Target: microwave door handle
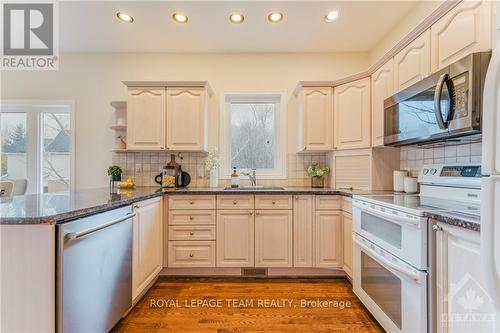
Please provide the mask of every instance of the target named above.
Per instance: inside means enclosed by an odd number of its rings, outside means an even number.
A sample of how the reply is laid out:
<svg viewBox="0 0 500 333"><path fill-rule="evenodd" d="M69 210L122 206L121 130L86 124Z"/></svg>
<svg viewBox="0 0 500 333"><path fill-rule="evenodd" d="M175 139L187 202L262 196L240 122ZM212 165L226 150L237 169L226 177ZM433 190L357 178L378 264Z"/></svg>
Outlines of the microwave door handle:
<svg viewBox="0 0 500 333"><path fill-rule="evenodd" d="M369 247L365 245L362 241L358 240L354 234L353 239L355 243L372 256L378 261L384 265L412 280L420 284L420 279L418 274L398 265L391 262L378 254L373 250Z"/></svg>
<svg viewBox="0 0 500 333"><path fill-rule="evenodd" d="M449 74L445 73L440 76L440 77L436 86L436 89L434 93L434 107L436 120L438 125L440 129L447 129L448 125L447 124L443 118L442 114L441 105L442 90L444 86L444 85L448 79L448 75Z"/></svg>

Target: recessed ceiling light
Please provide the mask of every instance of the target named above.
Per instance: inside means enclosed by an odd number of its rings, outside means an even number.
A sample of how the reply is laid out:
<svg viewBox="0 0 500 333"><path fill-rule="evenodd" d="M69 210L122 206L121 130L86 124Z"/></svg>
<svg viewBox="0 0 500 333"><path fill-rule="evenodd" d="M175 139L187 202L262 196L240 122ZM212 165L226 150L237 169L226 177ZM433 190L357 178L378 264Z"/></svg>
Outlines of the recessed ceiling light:
<svg viewBox="0 0 500 333"><path fill-rule="evenodd" d="M128 14L120 11L116 13L117 18L122 21L124 22L131 23L134 21L133 17Z"/></svg>
<svg viewBox="0 0 500 333"><path fill-rule="evenodd" d="M325 21L328 22L332 22L337 19L338 15L339 15L338 11L332 11L328 13L325 17Z"/></svg>
<svg viewBox="0 0 500 333"><path fill-rule="evenodd" d="M230 22L231 22L235 24L239 24L243 22L244 20L244 15L239 13L232 13L229 18Z"/></svg>
<svg viewBox="0 0 500 333"><path fill-rule="evenodd" d="M283 14L280 12L271 12L268 16L268 21L272 23L277 23L283 20Z"/></svg>
<svg viewBox="0 0 500 333"><path fill-rule="evenodd" d="M188 17L185 15L181 13L175 13L172 15L172 19L177 22L180 23L187 23L188 21Z"/></svg>

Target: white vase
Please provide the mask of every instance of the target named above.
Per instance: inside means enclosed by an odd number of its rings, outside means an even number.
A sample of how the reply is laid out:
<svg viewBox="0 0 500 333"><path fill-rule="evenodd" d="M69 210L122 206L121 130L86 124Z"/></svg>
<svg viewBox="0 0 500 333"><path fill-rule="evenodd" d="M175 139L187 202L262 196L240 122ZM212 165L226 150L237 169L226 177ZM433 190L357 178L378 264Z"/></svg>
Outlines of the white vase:
<svg viewBox="0 0 500 333"><path fill-rule="evenodd" d="M214 188L218 187L218 169L212 169L214 170L210 170L209 177L209 187Z"/></svg>

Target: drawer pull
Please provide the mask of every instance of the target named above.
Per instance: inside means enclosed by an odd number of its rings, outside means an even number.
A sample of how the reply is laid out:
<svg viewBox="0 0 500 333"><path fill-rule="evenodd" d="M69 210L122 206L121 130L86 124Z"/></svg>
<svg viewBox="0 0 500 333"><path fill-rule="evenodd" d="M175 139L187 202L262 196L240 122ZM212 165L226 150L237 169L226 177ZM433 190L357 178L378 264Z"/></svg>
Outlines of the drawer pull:
<svg viewBox="0 0 500 333"><path fill-rule="evenodd" d="M272 201L272 204L275 205L276 203L276 201Z"/></svg>
<svg viewBox="0 0 500 333"><path fill-rule="evenodd" d="M238 202L236 200L232 202L234 206L235 205L238 203Z"/></svg>
<svg viewBox="0 0 500 333"><path fill-rule="evenodd" d="M249 217L250 216L253 215L253 212L248 212Z"/></svg>
<svg viewBox="0 0 500 333"><path fill-rule="evenodd" d="M193 258L194 256L193 252L192 254L191 252L189 255L190 258Z"/></svg>
<svg viewBox="0 0 500 333"><path fill-rule="evenodd" d="M262 215L258 212L256 212L256 216L259 216Z"/></svg>
<svg viewBox="0 0 500 333"><path fill-rule="evenodd" d="M189 220L192 220L190 221L194 220L194 217L193 216L189 216Z"/></svg>
<svg viewBox="0 0 500 333"><path fill-rule="evenodd" d="M189 233L191 237L192 236L194 235L194 232L191 232Z"/></svg>
<svg viewBox="0 0 500 333"><path fill-rule="evenodd" d="M189 204L193 205L194 203L194 201L189 201Z"/></svg>

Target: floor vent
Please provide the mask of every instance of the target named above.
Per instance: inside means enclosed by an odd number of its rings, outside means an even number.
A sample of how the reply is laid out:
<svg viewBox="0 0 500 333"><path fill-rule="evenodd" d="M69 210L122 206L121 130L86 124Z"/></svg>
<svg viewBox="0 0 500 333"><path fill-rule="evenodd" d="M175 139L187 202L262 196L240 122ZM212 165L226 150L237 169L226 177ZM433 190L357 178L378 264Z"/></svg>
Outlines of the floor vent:
<svg viewBox="0 0 500 333"><path fill-rule="evenodd" d="M265 268L242 268L242 276L249 277L266 277L267 275L267 269Z"/></svg>

